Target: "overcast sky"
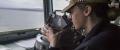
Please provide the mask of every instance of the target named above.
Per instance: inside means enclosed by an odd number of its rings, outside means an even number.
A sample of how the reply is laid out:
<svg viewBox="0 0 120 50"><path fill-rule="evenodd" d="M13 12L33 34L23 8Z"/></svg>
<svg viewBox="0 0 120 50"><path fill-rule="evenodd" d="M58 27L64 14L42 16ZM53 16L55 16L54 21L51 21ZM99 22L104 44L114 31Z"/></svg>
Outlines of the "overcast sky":
<svg viewBox="0 0 120 50"><path fill-rule="evenodd" d="M9 8L7 7L12 8L43 8L43 0L0 0L0 7L4 7L7 8L5 7ZM53 0L53 5L54 9L61 9L62 10L67 4L68 6L68 2L65 0Z"/></svg>
<svg viewBox="0 0 120 50"><path fill-rule="evenodd" d="M68 1L70 0L53 0L53 6L54 10L61 10L67 6L68 5Z"/></svg>
<svg viewBox="0 0 120 50"><path fill-rule="evenodd" d="M42 8L43 6L43 0L0 0L0 7L4 7L17 8Z"/></svg>

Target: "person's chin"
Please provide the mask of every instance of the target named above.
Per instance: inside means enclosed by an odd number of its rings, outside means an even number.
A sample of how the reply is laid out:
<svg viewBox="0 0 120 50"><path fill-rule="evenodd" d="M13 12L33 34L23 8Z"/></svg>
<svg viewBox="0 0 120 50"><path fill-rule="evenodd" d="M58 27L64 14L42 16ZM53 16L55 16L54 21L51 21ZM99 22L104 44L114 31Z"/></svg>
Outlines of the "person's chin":
<svg viewBox="0 0 120 50"><path fill-rule="evenodd" d="M79 27L75 27L75 30L79 30L80 28Z"/></svg>
<svg viewBox="0 0 120 50"><path fill-rule="evenodd" d="M80 30L84 28L82 27L78 26L80 27L75 27L75 30L79 31Z"/></svg>

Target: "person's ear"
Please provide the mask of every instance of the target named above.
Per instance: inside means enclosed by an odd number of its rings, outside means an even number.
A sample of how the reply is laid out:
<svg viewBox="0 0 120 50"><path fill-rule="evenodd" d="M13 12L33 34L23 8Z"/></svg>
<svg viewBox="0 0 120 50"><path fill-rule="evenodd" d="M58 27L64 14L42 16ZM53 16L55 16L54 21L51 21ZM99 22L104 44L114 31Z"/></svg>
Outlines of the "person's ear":
<svg viewBox="0 0 120 50"><path fill-rule="evenodd" d="M85 16L89 16L90 15L92 11L92 7L88 5L89 6L85 6L85 8L83 12Z"/></svg>

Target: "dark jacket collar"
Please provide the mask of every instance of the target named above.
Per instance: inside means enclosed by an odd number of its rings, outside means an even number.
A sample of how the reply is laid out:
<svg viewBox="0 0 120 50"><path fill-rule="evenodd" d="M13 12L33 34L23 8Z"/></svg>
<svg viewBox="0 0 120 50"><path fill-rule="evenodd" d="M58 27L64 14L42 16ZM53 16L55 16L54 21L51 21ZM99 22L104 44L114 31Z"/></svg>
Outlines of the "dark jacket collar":
<svg viewBox="0 0 120 50"><path fill-rule="evenodd" d="M102 21L100 22L94 26L90 32L89 31L88 36L87 34L85 38L84 38L82 42L84 42L88 40L92 37L100 33L101 31L102 33L102 30L106 29L106 26L110 25L110 22L104 21Z"/></svg>

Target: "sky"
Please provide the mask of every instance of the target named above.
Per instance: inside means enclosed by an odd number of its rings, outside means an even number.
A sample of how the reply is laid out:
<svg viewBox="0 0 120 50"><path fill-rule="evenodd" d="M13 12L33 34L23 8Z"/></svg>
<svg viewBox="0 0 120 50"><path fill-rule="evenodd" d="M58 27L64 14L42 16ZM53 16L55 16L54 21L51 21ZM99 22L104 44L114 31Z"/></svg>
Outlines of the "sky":
<svg viewBox="0 0 120 50"><path fill-rule="evenodd" d="M53 0L53 6L54 10L62 10L63 9L68 5L69 1L70 0Z"/></svg>
<svg viewBox="0 0 120 50"><path fill-rule="evenodd" d="M43 0L0 0L0 7L4 7L17 8L42 8L43 6Z"/></svg>

